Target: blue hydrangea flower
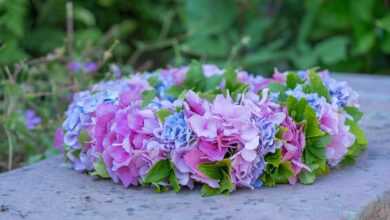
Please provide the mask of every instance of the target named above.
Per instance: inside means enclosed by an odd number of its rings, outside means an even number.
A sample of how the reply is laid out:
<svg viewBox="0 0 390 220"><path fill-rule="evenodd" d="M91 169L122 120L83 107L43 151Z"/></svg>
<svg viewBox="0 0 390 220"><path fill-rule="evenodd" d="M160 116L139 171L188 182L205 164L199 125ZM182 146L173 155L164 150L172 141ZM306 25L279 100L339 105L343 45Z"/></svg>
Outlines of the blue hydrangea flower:
<svg viewBox="0 0 390 220"><path fill-rule="evenodd" d="M176 99L175 98L166 94L167 88L168 88L170 87L166 84L161 82L159 83L155 86L156 93L157 91L157 96L162 99L167 100L172 102Z"/></svg>
<svg viewBox="0 0 390 220"><path fill-rule="evenodd" d="M323 97L319 97L318 94L312 93L306 95L306 99L311 107L315 110L317 116L319 117L322 113L322 109L325 102L326 102L324 98Z"/></svg>
<svg viewBox="0 0 390 220"><path fill-rule="evenodd" d="M308 71L304 70L301 70L297 72L298 75L301 79L306 80L308 79Z"/></svg>
<svg viewBox="0 0 390 220"><path fill-rule="evenodd" d="M277 131L276 125L271 121L266 118L261 118L257 117L256 119L255 117L255 124L257 127L259 131L260 137L260 146L262 146L262 152L261 153L265 154L270 152L274 153L277 148L278 148L278 144L275 138Z"/></svg>
<svg viewBox="0 0 390 220"><path fill-rule="evenodd" d="M190 142L192 137L192 132L186 121L182 112L178 113L175 113L167 117L164 123L163 128L161 135L161 139L164 143L171 144L173 148L178 148L187 146Z"/></svg>
<svg viewBox="0 0 390 220"><path fill-rule="evenodd" d="M349 105L352 106L356 106L358 102L358 95L352 88L348 86L346 82L340 82L333 79L328 76L324 78L325 85L328 89L331 97L332 99L332 104L334 104L339 107L344 107Z"/></svg>
<svg viewBox="0 0 390 220"><path fill-rule="evenodd" d="M280 92L270 92L269 95L269 100L272 102L278 103L279 102L279 98Z"/></svg>
<svg viewBox="0 0 390 220"><path fill-rule="evenodd" d="M251 183L251 187L252 186L256 189L261 188L262 184L263 184L260 178L263 172L265 167L265 163L263 157L260 157L260 162L259 160L253 168L252 171L253 178L254 177Z"/></svg>

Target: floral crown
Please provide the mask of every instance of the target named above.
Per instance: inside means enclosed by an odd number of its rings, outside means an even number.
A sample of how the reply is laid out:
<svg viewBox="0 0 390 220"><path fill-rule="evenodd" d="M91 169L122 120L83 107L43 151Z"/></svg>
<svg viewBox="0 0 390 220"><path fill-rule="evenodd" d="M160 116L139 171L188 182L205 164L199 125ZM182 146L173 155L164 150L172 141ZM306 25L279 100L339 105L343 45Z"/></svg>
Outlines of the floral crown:
<svg viewBox="0 0 390 220"><path fill-rule="evenodd" d="M252 189L286 183L294 184L298 182L305 184L312 184L317 177L328 173L332 167L353 163L366 146L367 141L362 130L357 123L363 114L359 111L358 94L344 82L339 82L331 78L327 72L314 69L295 72L275 72L272 78L268 79L231 68L221 69L213 65L203 65L195 62L185 67L163 69L150 73L136 74L127 79L99 83L87 91L77 93L68 108L63 126L56 133L57 146L61 146L67 159L75 170L103 178L108 178L127 187L139 185L152 186L157 192L172 189L177 193L183 187L193 188L196 184L202 184L201 193L205 196L229 193L240 187L246 187Z"/></svg>

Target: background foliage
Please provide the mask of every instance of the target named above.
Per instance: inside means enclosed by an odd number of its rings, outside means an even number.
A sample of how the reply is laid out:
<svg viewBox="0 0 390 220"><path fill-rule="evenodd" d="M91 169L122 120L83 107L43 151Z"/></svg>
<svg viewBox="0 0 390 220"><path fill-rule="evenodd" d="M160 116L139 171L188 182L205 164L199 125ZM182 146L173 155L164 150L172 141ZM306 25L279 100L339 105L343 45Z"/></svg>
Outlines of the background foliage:
<svg viewBox="0 0 390 220"><path fill-rule="evenodd" d="M52 136L71 97L71 93L84 88L98 80L114 78L113 67L108 62L120 64L122 75L130 74L135 70L146 70L165 66L186 64L192 59L199 59L203 61L222 65L230 63L258 74L271 72L275 66L282 70L291 69L299 69L317 66L343 72L390 73L390 2L386 0L209 0L73 0L74 10L66 10L66 0L0 0L0 125L0 140L8 140L0 142L0 171L25 162L33 162L55 153L52 149ZM33 129L27 129L24 113L28 109L33 109L43 121ZM96 71L79 70L71 72L68 66L70 62L93 62L98 66ZM74 29L67 29L67 17L73 11Z"/></svg>

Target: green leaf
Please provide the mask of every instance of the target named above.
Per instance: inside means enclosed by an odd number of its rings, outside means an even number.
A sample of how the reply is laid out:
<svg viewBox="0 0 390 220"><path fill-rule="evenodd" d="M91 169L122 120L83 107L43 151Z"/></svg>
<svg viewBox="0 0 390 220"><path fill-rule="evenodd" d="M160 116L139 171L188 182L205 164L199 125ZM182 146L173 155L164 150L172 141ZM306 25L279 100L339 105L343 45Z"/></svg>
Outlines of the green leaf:
<svg viewBox="0 0 390 220"><path fill-rule="evenodd" d="M207 79L205 83L206 83L206 86L205 91L210 91L214 90L219 86L223 79L223 76L219 75L216 75L212 76L208 78Z"/></svg>
<svg viewBox="0 0 390 220"><path fill-rule="evenodd" d="M303 82L303 80L294 72L288 72L287 77L286 83L287 87L287 88L292 89L294 89L298 84L302 84Z"/></svg>
<svg viewBox="0 0 390 220"><path fill-rule="evenodd" d="M87 8L79 7L75 7L74 12L74 18L75 20L81 22L79 23L83 23L88 26L94 26L95 24L96 23L94 14L89 10L85 9Z"/></svg>
<svg viewBox="0 0 390 220"><path fill-rule="evenodd" d="M160 193L166 192L168 191L168 187L164 185L162 185L155 183L151 183L151 185L154 189L155 192Z"/></svg>
<svg viewBox="0 0 390 220"><path fill-rule="evenodd" d="M346 125L350 126L350 130L355 136L357 144L363 145L367 145L368 144L368 140L367 140L364 132L359 126L357 123L351 120L347 120L346 123Z"/></svg>
<svg viewBox="0 0 390 220"><path fill-rule="evenodd" d="M370 51L375 45L376 35L375 37L375 32L371 31L367 31L362 35L358 37L356 42L356 46L353 47L353 54L356 55L363 55Z"/></svg>
<svg viewBox="0 0 390 220"><path fill-rule="evenodd" d="M375 12L374 6L375 8L375 1L359 0L355 0L351 2L349 2L348 1L350 10L351 16L350 14L352 21L349 22L357 23L354 25L364 26L361 24L368 23L372 23L373 13L374 12Z"/></svg>
<svg viewBox="0 0 390 220"><path fill-rule="evenodd" d="M146 176L144 180L145 183L158 183L169 176L171 172L171 166L169 160L160 160L153 166Z"/></svg>
<svg viewBox="0 0 390 220"><path fill-rule="evenodd" d="M237 80L237 77L235 68L231 67L226 67L228 68L225 68L224 76L225 80L225 89L230 92L230 93L233 98L236 98L238 94L245 92L248 88L248 85L242 83Z"/></svg>
<svg viewBox="0 0 390 220"><path fill-rule="evenodd" d="M161 160L156 163L151 169L146 176L144 180L145 185L146 184L150 184L156 188L154 189L158 192L164 192L168 190L168 188L165 184L160 182L167 181L168 181L170 185L175 192L179 192L180 190L180 186L178 180L177 180L175 171L173 163L167 159L165 160Z"/></svg>
<svg viewBox="0 0 390 220"><path fill-rule="evenodd" d="M146 107L147 105L151 103L156 96L156 94L155 90L147 90L142 93L142 107Z"/></svg>
<svg viewBox="0 0 390 220"><path fill-rule="evenodd" d="M275 186L276 184L276 183L273 177L271 176L269 172L263 172L262 176L260 177L262 182L264 186L271 187Z"/></svg>
<svg viewBox="0 0 390 220"><path fill-rule="evenodd" d="M224 160L213 163L208 163L200 164L198 168L202 173L210 178L214 179L219 180L219 188L214 189L205 184L203 186L201 192L202 196L210 196L220 194L225 194L229 193L233 190L234 186L231 180L230 174L231 170L231 161L228 159L224 159Z"/></svg>
<svg viewBox="0 0 390 220"><path fill-rule="evenodd" d="M156 112L156 114L159 119L161 123L164 123L166 118L172 114L172 112L170 110L166 109L160 109L160 110Z"/></svg>
<svg viewBox="0 0 390 220"><path fill-rule="evenodd" d="M384 53L389 54L390 54L390 33L389 33L385 35L383 40L381 44L381 48Z"/></svg>
<svg viewBox="0 0 390 220"><path fill-rule="evenodd" d="M304 110L304 117L306 121L305 132L305 136L310 138L312 137L316 137L321 136L325 134L321 129L318 121L316 115L315 111L307 104Z"/></svg>
<svg viewBox="0 0 390 220"><path fill-rule="evenodd" d="M326 101L330 101L330 95L328 90L326 86L324 85L322 80L318 73L313 69L311 69L307 72L309 72L309 79L310 83L308 86L304 87L306 93L316 93L320 96L324 97L328 100Z"/></svg>
<svg viewBox="0 0 390 220"><path fill-rule="evenodd" d="M358 108L351 106L348 106L344 107L344 110L353 118L355 122L357 122L362 118L363 114Z"/></svg>
<svg viewBox="0 0 390 220"><path fill-rule="evenodd" d="M239 96L240 95L247 92L249 88L249 86L244 84L239 84L239 86L235 88L235 90L231 92L231 96L234 100L238 100L237 99Z"/></svg>
<svg viewBox="0 0 390 220"><path fill-rule="evenodd" d="M173 165L171 162L171 172L168 179L170 184L172 188L175 192L179 192L180 190L180 186L176 176L175 170L173 169Z"/></svg>
<svg viewBox="0 0 390 220"><path fill-rule="evenodd" d="M171 86L171 87L167 89L166 93L168 94L166 95L172 96L177 98L186 91L184 87L182 86Z"/></svg>
<svg viewBox="0 0 390 220"><path fill-rule="evenodd" d="M208 196L212 196L220 194L219 189L215 188L212 188L206 184L203 184L203 185L201 189L201 195L205 197Z"/></svg>
<svg viewBox="0 0 390 220"><path fill-rule="evenodd" d="M265 155L265 162L266 160L267 164L271 164L272 166L277 167L280 165L282 157L281 155L281 151L282 150L278 149L274 152L276 153L270 153Z"/></svg>
<svg viewBox="0 0 390 220"><path fill-rule="evenodd" d="M325 136L320 136L309 138L306 139L306 145L304 151L304 157L305 161L304 162L308 164L312 164L315 163L319 165L321 161L326 160L326 156L325 151L326 153L326 147L330 142L330 136L328 135L323 135Z"/></svg>
<svg viewBox="0 0 390 220"><path fill-rule="evenodd" d="M215 0L211 1L205 0L185 0L185 6L184 15L188 30L189 33L197 33L201 32L205 35L220 33L226 30L230 27L234 20L236 16L237 12L236 2L233 0Z"/></svg>
<svg viewBox="0 0 390 220"><path fill-rule="evenodd" d="M389 32L390 32L390 14L388 14L388 15L378 20L377 21L376 23L378 27L379 27Z"/></svg>
<svg viewBox="0 0 390 220"><path fill-rule="evenodd" d="M223 171L222 174L222 178L220 182L220 187L219 189L220 193L225 194L229 194L234 188L234 186L231 180L230 172Z"/></svg>
<svg viewBox="0 0 390 220"><path fill-rule="evenodd" d="M310 184L314 183L314 182L316 178L316 177L315 173L308 171L304 170L300 173L299 178L300 183L305 184Z"/></svg>
<svg viewBox="0 0 390 220"><path fill-rule="evenodd" d="M351 146L348 149L347 154L346 154L341 162L341 164L342 166L351 165L355 163L356 163L356 159L358 158L361 153L367 149L367 145L359 144L358 144L356 140L355 143Z"/></svg>
<svg viewBox="0 0 390 220"><path fill-rule="evenodd" d="M289 177L293 176L294 172L293 171L292 166L290 161L285 161L281 163L280 164L276 170L277 171L271 174L271 175L277 184L284 184L288 183L288 181Z"/></svg>
<svg viewBox="0 0 390 220"><path fill-rule="evenodd" d="M198 94L200 98L208 100L210 102L212 102L219 93L220 95L220 90L217 90L213 91L203 92Z"/></svg>
<svg viewBox="0 0 390 220"><path fill-rule="evenodd" d="M287 89L286 86L283 85L279 83L270 83L268 86L268 87L270 91L270 92L281 93L285 93Z"/></svg>
<svg viewBox="0 0 390 220"><path fill-rule="evenodd" d="M183 84L185 89L192 89L198 92L199 91L204 91L205 89L205 83L207 79L204 74L203 71L202 65L198 62L197 61L193 61L190 65L190 67L187 73L186 74L186 78Z"/></svg>
<svg viewBox="0 0 390 220"><path fill-rule="evenodd" d="M281 150L277 149L275 153L270 153L265 156L266 166L262 176L260 177L264 185L271 187L278 183L283 184L288 182L289 177L290 177L294 174L291 163L290 161L283 161L282 159Z"/></svg>
<svg viewBox="0 0 390 220"><path fill-rule="evenodd" d="M79 136L78 139L79 143L83 144L90 140L89 134L85 131L81 131Z"/></svg>
<svg viewBox="0 0 390 220"><path fill-rule="evenodd" d="M206 184L203 185L201 189L201 195L204 196L212 196L222 194L228 194L233 190L234 186L231 180L230 176L227 172L223 171L222 174L222 178L219 183L221 187L217 188L212 188Z"/></svg>
<svg viewBox="0 0 390 220"><path fill-rule="evenodd" d="M204 163L199 165L198 169L205 175L213 179L218 179L216 180L222 179L223 175L222 173L225 171L226 172L230 172L231 167L231 163L230 160L226 159L225 160L219 161L215 163Z"/></svg>
<svg viewBox="0 0 390 220"><path fill-rule="evenodd" d="M147 80L150 86L154 87L158 85L160 82L159 78L156 76L152 76L147 79Z"/></svg>
<svg viewBox="0 0 390 220"><path fill-rule="evenodd" d="M102 158L99 158L99 160L93 164L94 166L95 171L91 173L91 175L96 176L98 176L102 178L110 178L110 177L108 173L105 165Z"/></svg>
<svg viewBox="0 0 390 220"><path fill-rule="evenodd" d="M186 39L186 40L183 45L182 43L181 49L182 51L200 56L213 56L218 57L225 56L230 53L229 47L230 47L228 39L224 36L210 36L204 35L203 31L198 33L195 33L191 36Z"/></svg>
<svg viewBox="0 0 390 220"><path fill-rule="evenodd" d="M347 57L347 46L349 39L345 37L341 37L340 36L336 37L332 37L325 40L317 44L315 48L315 52L324 64L330 65L334 64L343 60Z"/></svg>
<svg viewBox="0 0 390 220"><path fill-rule="evenodd" d="M322 160L319 164L318 162L318 167L315 169L314 169L317 176L324 175L328 174L330 171L330 169L326 160L325 158L324 160Z"/></svg>
<svg viewBox="0 0 390 220"><path fill-rule="evenodd" d="M310 108L305 98L304 100L303 98L298 101L295 97L291 96L288 96L287 99L287 108L289 112L289 115L297 122L303 122L303 121L305 118L305 112L306 108Z"/></svg>
<svg viewBox="0 0 390 220"><path fill-rule="evenodd" d="M238 84L236 73L234 68L230 67L226 68L224 73L225 81L225 88L232 92L233 91L237 88Z"/></svg>

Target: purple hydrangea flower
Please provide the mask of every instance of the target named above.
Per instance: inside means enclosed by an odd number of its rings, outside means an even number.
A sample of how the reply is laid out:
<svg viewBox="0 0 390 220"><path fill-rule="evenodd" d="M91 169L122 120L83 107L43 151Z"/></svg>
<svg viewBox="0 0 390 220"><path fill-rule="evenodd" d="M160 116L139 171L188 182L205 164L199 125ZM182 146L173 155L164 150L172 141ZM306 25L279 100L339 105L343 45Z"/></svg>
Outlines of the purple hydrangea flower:
<svg viewBox="0 0 390 220"><path fill-rule="evenodd" d="M42 121L40 117L38 116L34 110L30 109L29 109L24 112L24 115L26 127L30 130L33 129L38 126L41 122Z"/></svg>
<svg viewBox="0 0 390 220"><path fill-rule="evenodd" d="M96 72L98 68L98 64L95 62L87 62L83 63L78 61L72 61L67 64L67 69L71 72L75 73L80 71L84 71L85 73L89 73Z"/></svg>
<svg viewBox="0 0 390 220"><path fill-rule="evenodd" d="M81 70L82 68L82 63L81 63L77 61L72 61L67 64L67 69L71 72L77 72Z"/></svg>
<svg viewBox="0 0 390 220"><path fill-rule="evenodd" d="M84 72L89 73L96 72L98 68L98 64L95 62L86 62L85 64L84 62L83 68Z"/></svg>

